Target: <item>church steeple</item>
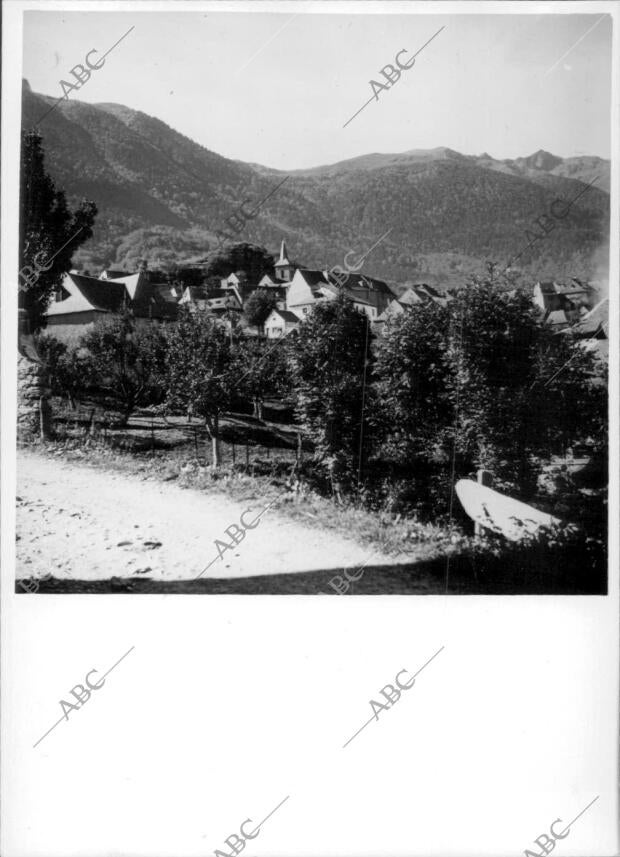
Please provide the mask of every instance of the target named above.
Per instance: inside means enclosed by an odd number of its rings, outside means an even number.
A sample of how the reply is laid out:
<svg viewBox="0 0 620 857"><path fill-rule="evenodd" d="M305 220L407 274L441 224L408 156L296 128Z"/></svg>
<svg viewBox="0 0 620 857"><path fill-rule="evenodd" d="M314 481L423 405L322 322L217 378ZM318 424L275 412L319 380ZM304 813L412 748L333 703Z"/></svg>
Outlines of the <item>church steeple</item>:
<svg viewBox="0 0 620 857"><path fill-rule="evenodd" d="M293 267L288 258L288 252L284 238L281 243L280 254L278 261L275 264L275 274L277 280L290 281L293 273Z"/></svg>

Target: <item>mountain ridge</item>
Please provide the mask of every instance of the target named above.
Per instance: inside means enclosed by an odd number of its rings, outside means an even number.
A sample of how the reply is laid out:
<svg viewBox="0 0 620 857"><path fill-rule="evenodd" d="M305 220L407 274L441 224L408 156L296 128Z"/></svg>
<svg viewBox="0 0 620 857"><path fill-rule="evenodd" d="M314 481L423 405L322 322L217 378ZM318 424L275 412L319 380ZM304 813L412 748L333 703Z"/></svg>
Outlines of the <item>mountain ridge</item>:
<svg viewBox="0 0 620 857"><path fill-rule="evenodd" d="M374 153L310 169L283 171L227 158L192 141L157 118L121 104L106 102L94 105L72 100L60 103L40 125L49 171L71 200L87 195L100 206L93 239L78 252L75 263L84 267L131 267L144 257L153 267L203 255L217 242L217 232L226 229L226 221L246 199L261 206L255 219L247 222L238 238L276 249L284 237L294 258L310 266L325 267L341 264L348 249L364 252L390 228L390 235L374 249L366 264L368 272L400 281L456 279L473 270L483 270L486 258L504 263L524 245L523 234L557 197L574 198L598 170L599 180L576 203L569 217L519 261L526 275L591 277L604 266L609 200L604 188L608 184L609 163L595 156L563 159L542 150L519 159L499 161L487 155L463 155L447 147L390 154ZM53 100L23 87L22 126L33 127ZM285 175L289 178L275 194L274 185Z"/></svg>

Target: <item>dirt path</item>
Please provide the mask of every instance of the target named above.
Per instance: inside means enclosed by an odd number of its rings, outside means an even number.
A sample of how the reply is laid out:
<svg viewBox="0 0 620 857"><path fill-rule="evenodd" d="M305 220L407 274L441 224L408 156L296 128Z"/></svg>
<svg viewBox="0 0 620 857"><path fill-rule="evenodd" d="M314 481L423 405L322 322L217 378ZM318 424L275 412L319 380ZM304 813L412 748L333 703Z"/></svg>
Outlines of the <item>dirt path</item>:
<svg viewBox="0 0 620 857"><path fill-rule="evenodd" d="M251 524L266 505L262 502L239 503L223 495L205 493L172 485L104 471L20 451L17 464L17 578L40 577L50 573L57 579L100 580L116 577L165 581L195 579L212 559L217 558L202 577L232 578L357 566L369 558L368 550L346 539L290 521L271 509L264 513L258 524L234 549L225 551L221 560L214 540L231 543L225 531L246 509L245 521Z"/></svg>

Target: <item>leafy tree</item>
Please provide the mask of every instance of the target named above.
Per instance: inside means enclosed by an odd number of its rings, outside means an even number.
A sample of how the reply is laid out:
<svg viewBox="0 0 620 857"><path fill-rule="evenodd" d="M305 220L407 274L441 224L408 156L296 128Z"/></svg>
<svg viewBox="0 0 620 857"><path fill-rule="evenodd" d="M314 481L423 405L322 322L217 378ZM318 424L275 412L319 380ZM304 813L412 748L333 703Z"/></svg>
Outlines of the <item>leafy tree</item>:
<svg viewBox="0 0 620 857"><path fill-rule="evenodd" d="M526 495L536 490L537 460L548 458L550 451L563 452L569 443L585 440L592 432L605 406L605 396L592 382L595 370L593 357L565 336L556 334L543 322L528 293L523 291L499 292L497 277L491 272L487 278L475 278L467 288L458 293L451 306L454 322L449 354L454 374L450 387L453 404L459 399L456 444L459 452L476 466L490 468Z"/></svg>
<svg viewBox="0 0 620 857"><path fill-rule="evenodd" d="M446 492L453 476L446 464L450 458L461 476L479 467L491 469L497 478L526 496L534 491L541 461L570 444L601 434L605 423L605 396L598 379L594 358L567 336L555 334L542 320L528 293L517 290L505 291L492 269L486 278L473 278L467 287L456 292L446 309L416 306L387 330L377 349L377 420L383 426L384 450L404 462L411 456L441 463Z"/></svg>
<svg viewBox="0 0 620 857"><path fill-rule="evenodd" d="M209 313L197 310L193 312L185 308L181 311L177 324L166 330L167 354L165 377L166 401L170 408L188 410L203 417L212 443L212 467L217 468L220 463L220 439L219 422L221 414L230 406L235 379L235 374L229 333Z"/></svg>
<svg viewBox="0 0 620 857"><path fill-rule="evenodd" d="M226 277L233 273L240 271L245 272L250 282L255 283L259 281L264 274L274 275L274 259L263 246L242 242L227 246L220 250L210 251L202 261L205 266L205 276L215 275L221 277Z"/></svg>
<svg viewBox="0 0 620 857"><path fill-rule="evenodd" d="M171 284L178 285L184 288L187 286L199 286L203 285L205 278L204 272L202 268L177 265L173 265L160 279ZM152 279L157 282L157 276Z"/></svg>
<svg viewBox="0 0 620 857"><path fill-rule="evenodd" d="M339 494L339 486L349 487L354 483L363 455L368 426L367 413L372 367L370 325L366 316L355 309L351 301L342 294L332 301L316 305L311 313L298 329L294 346L289 350L292 367L293 390L298 418L314 441L316 458L330 476L334 493Z"/></svg>
<svg viewBox="0 0 620 857"><path fill-rule="evenodd" d="M72 256L78 247L93 236L92 229L97 211L94 203L83 200L75 211L71 212L67 205L64 192L57 188L45 169L41 135L29 131L22 136L20 211L20 287L19 306L27 311L31 333L44 326L44 316L53 293L60 285L64 274L70 269Z"/></svg>
<svg viewBox="0 0 620 857"><path fill-rule="evenodd" d="M137 326L130 312L126 311L88 331L80 340L80 346L87 351L88 368L93 383L104 396L117 404L122 414L122 424L125 425L136 408L155 403L162 398L162 379L166 364L167 344L164 329L156 324Z"/></svg>
<svg viewBox="0 0 620 857"><path fill-rule="evenodd" d="M51 389L52 395L66 395L73 410L77 400L84 394L90 381L90 365L83 350L73 345L68 345L45 331L37 335L35 340L38 353L42 360L48 385Z"/></svg>
<svg viewBox="0 0 620 857"><path fill-rule="evenodd" d="M375 370L377 379L375 387L378 405L373 414L373 423L383 441L383 452L397 462L406 463L416 459L441 457L442 440L447 426L451 425L453 410L447 386L450 369L447 360L449 313L445 307L431 303L418 305L392 320L377 345Z"/></svg>
<svg viewBox="0 0 620 857"><path fill-rule="evenodd" d="M248 324L261 330L267 318L277 304L277 296L267 289L257 289L250 295L245 304L244 309L244 315Z"/></svg>
<svg viewBox="0 0 620 857"><path fill-rule="evenodd" d="M290 389L290 376L286 348L282 346L282 339L271 342L259 341L252 338L247 338L240 341L235 347L236 382L234 387L253 402L254 417L263 419L263 403L267 397L285 395Z"/></svg>

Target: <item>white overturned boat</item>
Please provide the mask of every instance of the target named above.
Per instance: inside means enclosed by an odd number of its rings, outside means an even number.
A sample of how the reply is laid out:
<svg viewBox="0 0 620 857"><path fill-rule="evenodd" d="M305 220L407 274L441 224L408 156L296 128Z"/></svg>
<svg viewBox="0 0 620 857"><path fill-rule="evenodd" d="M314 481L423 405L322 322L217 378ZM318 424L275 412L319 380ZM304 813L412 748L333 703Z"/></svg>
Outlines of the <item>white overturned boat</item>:
<svg viewBox="0 0 620 857"><path fill-rule="evenodd" d="M534 536L543 530L550 530L563 524L562 520L469 479L462 479L457 482L455 488L458 497L465 511L473 521L483 527L503 536L509 540L517 542L529 536Z"/></svg>

